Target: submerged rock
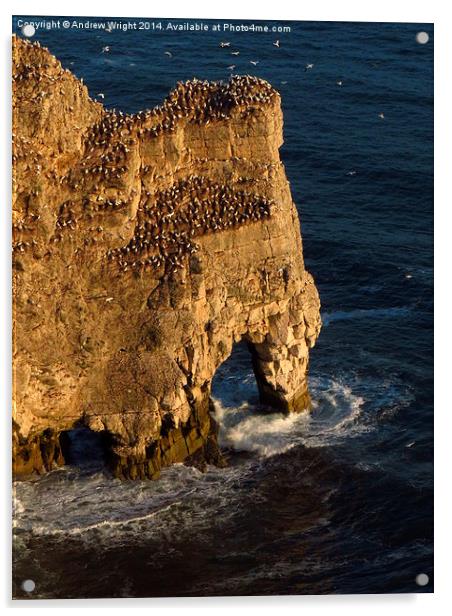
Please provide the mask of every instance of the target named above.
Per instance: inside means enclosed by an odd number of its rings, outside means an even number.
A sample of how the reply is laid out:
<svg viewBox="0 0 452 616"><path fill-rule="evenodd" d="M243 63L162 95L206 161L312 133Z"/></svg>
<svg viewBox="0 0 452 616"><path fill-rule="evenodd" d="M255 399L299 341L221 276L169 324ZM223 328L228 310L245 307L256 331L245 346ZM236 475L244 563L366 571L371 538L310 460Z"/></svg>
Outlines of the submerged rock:
<svg viewBox="0 0 452 616"><path fill-rule="evenodd" d="M47 471L64 461L58 436L80 423L108 435L110 464L116 476L129 478L158 477L161 467L184 460L201 468L207 463L223 464L209 410L212 377L237 341L244 339L249 347L262 403L288 413L309 407L307 380L309 353L320 331L319 298L312 277L304 268L299 220L279 153L283 124L279 94L265 81L249 76L233 77L228 83L180 82L160 107L134 115L107 110L89 97L87 89L44 48L13 37L13 251L14 324L14 474Z"/></svg>

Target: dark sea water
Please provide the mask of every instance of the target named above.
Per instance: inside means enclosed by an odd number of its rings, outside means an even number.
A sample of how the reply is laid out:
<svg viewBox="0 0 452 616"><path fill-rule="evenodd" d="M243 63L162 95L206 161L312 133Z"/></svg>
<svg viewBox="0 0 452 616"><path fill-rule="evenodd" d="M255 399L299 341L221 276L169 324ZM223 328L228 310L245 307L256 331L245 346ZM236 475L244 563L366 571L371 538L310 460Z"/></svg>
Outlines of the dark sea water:
<svg viewBox="0 0 452 616"><path fill-rule="evenodd" d="M213 390L221 440L230 462L227 469L210 468L205 474L178 464L164 471L159 482L122 482L110 478L95 455L96 442L84 433L75 434L76 455L73 465L15 486L14 594L22 598L21 580L32 578L36 583L35 598L89 597L432 592L433 586L433 25L405 24L286 22L292 33L177 33L162 31L101 32L73 30L38 31L37 38L87 85L91 94L104 93L106 106L133 112L158 104L179 79L227 79L231 63L235 73L251 73L267 79L281 92L285 121L285 143L281 152L301 218L306 265L315 277L322 301L323 330L311 356L310 387L315 406L312 415L259 415L256 408L257 394L249 357L240 344L216 375ZM431 35L427 46L416 43L415 34L422 29ZM426 572L431 582L417 587L415 577ZM219 49L219 41L231 41L231 49Z"/></svg>

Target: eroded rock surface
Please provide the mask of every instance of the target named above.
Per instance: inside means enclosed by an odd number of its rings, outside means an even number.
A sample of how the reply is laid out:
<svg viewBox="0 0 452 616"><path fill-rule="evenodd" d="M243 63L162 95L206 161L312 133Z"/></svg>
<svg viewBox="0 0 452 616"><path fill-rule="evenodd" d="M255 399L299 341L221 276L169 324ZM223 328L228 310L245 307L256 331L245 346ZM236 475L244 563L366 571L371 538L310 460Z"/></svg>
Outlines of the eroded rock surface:
<svg viewBox="0 0 452 616"><path fill-rule="evenodd" d="M248 341L262 402L285 412L309 407L307 380L309 352L320 332L319 299L312 277L304 268L299 221L279 154L283 125L279 94L266 82L253 77L232 77L228 83L189 82L177 85L160 107L133 116L111 111L89 98L87 89L45 49L13 37L13 163L14 407L14 468L17 475L48 470L64 461L60 435L80 423L109 436L111 464L117 477L157 477L161 467L182 460L222 463L209 410L211 381L219 365L230 355L234 341Z"/></svg>

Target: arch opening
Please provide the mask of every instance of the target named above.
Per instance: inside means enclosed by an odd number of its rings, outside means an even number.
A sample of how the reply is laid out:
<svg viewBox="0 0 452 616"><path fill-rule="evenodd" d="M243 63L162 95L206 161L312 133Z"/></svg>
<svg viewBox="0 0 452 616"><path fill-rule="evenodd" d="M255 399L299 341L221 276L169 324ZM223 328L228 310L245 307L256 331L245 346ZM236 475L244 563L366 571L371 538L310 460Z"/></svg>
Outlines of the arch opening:
<svg viewBox="0 0 452 616"><path fill-rule="evenodd" d="M66 465L88 472L95 472L107 469L111 455L111 437L109 433L104 431L100 432L96 432L84 425L80 424L60 434L60 443L61 449L64 459Z"/></svg>
<svg viewBox="0 0 452 616"><path fill-rule="evenodd" d="M254 406L259 405L259 395L254 370L252 358L248 344L246 340L243 339L233 345L232 350L229 356L217 369L213 379L211 392L214 399L227 406L238 406L245 403Z"/></svg>
<svg viewBox="0 0 452 616"><path fill-rule="evenodd" d="M257 353L252 342L243 337L239 342L234 343L230 355L218 368L212 381L211 396L222 404L230 407L247 405L255 411L260 413L275 412L275 408L262 402L262 377L259 366Z"/></svg>
<svg viewBox="0 0 452 616"><path fill-rule="evenodd" d="M283 417L287 414L281 403L277 391L273 393L276 404L269 398L266 388L271 392L271 385L267 381L261 367L262 356L267 347L253 344L245 335L240 342L234 344L230 355L218 368L212 381L213 417L218 428L218 443L225 458L229 464L238 464L255 456L275 452L286 445L292 422L285 422Z"/></svg>

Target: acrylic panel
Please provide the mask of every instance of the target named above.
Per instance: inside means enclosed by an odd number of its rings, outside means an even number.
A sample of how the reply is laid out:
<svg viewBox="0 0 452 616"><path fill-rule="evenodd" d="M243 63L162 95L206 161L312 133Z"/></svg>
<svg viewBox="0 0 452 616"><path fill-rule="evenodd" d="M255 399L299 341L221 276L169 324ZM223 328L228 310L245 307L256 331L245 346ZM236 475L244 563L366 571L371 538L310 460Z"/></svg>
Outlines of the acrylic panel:
<svg viewBox="0 0 452 616"><path fill-rule="evenodd" d="M433 24L263 21L41 16L17 16L13 18L13 410L13 597L30 599L433 592Z"/></svg>

